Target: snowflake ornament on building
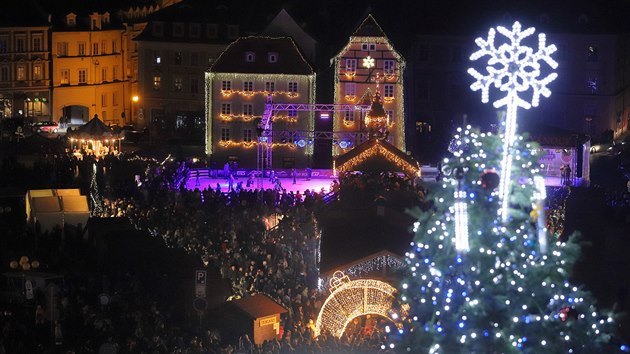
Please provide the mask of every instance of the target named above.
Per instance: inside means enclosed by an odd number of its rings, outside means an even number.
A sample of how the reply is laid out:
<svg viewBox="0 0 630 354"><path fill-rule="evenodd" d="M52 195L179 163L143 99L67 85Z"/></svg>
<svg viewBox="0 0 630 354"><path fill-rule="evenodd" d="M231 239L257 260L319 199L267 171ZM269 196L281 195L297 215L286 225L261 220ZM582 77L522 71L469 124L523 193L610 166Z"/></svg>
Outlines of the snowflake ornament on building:
<svg viewBox="0 0 630 354"><path fill-rule="evenodd" d="M541 78L541 61L545 63L552 69L557 68L558 64L551 56L557 50L554 44L546 45L546 34L538 34L538 49L536 50L521 44L522 40L534 33L535 29L531 26L522 32L520 22L515 22L510 30L502 26L489 30L487 39L477 38L475 42L481 48L470 56L470 61L475 61L485 56L489 56L486 68L486 75L471 67L467 72L477 80L470 86L473 91L481 90L483 104L489 102L489 91L492 86L505 93L503 97L493 102L494 107L499 108L505 106L507 111L504 129L503 158L501 162L501 177L499 189L499 195L502 200L502 207L500 211L503 220L507 219L508 198L511 177L512 159L511 149L514 143L516 131L516 116L518 106L527 109L538 106L540 96L549 97L551 93L547 85L557 78L557 74L552 72ZM497 31L508 39L504 42L497 47L495 43L495 35ZM522 97L531 91L531 99L527 100Z"/></svg>

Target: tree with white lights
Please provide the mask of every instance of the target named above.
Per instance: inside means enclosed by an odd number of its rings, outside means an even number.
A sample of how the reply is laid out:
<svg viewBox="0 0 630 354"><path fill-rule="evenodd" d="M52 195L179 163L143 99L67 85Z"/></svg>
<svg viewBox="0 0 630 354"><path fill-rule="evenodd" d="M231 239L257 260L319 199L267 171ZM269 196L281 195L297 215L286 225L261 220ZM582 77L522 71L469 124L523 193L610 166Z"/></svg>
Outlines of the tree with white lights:
<svg viewBox="0 0 630 354"><path fill-rule="evenodd" d="M540 59L553 68L557 65L550 56L556 47L546 45L544 35L539 35L539 49L535 51L521 45L521 40L533 33L533 28L522 31L517 21L511 31L503 27L496 29L509 40L501 45L494 44L495 29L491 29L487 40L477 39L479 50L471 56L471 61L489 55L485 76L473 68L468 72L477 80L470 88L482 91L482 101L487 102L491 85L506 95L494 103L495 107L506 107L507 115L501 134L481 133L469 126L458 131L449 147L450 157L444 159L442 170L444 178L432 193L433 207L427 212L418 212L415 227L416 235L406 256L410 274L401 286L401 301L409 303L410 309L398 348L401 352L455 354L533 353L610 353L620 349L613 337L616 325L612 315L596 312L594 299L589 292L569 282L569 276L580 251L575 237L566 242L548 238L544 218L545 187L538 162L540 147L516 133L516 110L538 105L539 95L549 96L550 92L546 85L557 77L555 72L540 80ZM533 90L531 102L527 102L520 95Z"/></svg>
<svg viewBox="0 0 630 354"><path fill-rule="evenodd" d="M616 325L611 315L598 313L595 309L595 301L589 292L571 284L568 279L579 252L579 246L573 239L566 243L551 238L548 245L542 242L538 217L541 212L537 182L539 171L538 156L539 146L517 135L513 147L513 177L516 185L511 196L507 223L496 214L502 205L497 191L500 181L496 171L502 158L502 140L500 136L479 132L468 127L459 131L448 150L453 154L443 162L444 179L432 194L433 206L429 212L419 212L412 249L406 255L411 275L402 283L401 300L410 304L410 315L403 330L402 342L396 345L402 352L427 353L457 354L462 353L611 353L612 335ZM464 203L463 214L457 203ZM543 233L542 238L546 241L547 235Z"/></svg>

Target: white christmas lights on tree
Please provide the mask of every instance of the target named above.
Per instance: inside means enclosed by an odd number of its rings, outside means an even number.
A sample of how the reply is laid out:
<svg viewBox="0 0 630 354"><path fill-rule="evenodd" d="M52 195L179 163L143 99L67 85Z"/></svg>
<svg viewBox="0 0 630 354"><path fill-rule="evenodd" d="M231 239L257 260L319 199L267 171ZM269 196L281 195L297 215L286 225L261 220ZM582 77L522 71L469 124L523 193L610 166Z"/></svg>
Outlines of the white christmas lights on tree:
<svg viewBox="0 0 630 354"><path fill-rule="evenodd" d="M467 72L477 80L470 86L473 91L481 90L483 103L489 102L489 90L492 85L506 94L502 98L493 102L494 107L499 108L505 106L507 110L503 142L503 157L501 163L501 176L499 188L499 195L502 201L502 206L499 211L504 222L507 218L511 172L513 159L511 150L513 146L516 132L517 107L521 107L525 109L538 106L540 96L549 97L551 93L547 85L557 77L557 73L550 73L543 78L539 78L541 66L540 61L544 61L552 69L557 68L558 64L551 56L557 49L553 44L547 46L545 34L538 34L538 47L537 52L527 46L522 45L521 41L535 32L533 26L521 32L521 25L518 21L513 24L511 31L502 26L489 30L487 39L477 38L475 42L481 48L470 56L470 61L475 61L485 56L489 56L485 75L471 67ZM495 40L496 31L506 37L508 41L496 47ZM531 100L526 100L519 96L531 90Z"/></svg>

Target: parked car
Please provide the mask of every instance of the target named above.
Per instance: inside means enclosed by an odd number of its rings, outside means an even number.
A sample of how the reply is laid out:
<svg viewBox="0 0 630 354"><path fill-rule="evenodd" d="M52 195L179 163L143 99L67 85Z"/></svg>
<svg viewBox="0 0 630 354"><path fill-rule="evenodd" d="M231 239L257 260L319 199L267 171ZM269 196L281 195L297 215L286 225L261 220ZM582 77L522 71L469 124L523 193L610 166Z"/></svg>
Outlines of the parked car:
<svg viewBox="0 0 630 354"><path fill-rule="evenodd" d="M35 132L56 133L59 131L59 123L55 122L45 121L41 121L43 122L35 122L32 127L33 131Z"/></svg>

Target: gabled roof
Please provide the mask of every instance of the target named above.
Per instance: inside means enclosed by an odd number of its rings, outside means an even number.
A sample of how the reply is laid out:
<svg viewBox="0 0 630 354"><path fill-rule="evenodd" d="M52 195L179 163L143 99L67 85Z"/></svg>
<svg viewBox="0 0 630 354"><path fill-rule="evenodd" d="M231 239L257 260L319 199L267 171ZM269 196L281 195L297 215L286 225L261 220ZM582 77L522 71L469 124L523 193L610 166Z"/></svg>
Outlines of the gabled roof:
<svg viewBox="0 0 630 354"><path fill-rule="evenodd" d="M359 26L352 35L358 37L386 37L385 33L377 22L371 14L368 15Z"/></svg>
<svg viewBox="0 0 630 354"><path fill-rule="evenodd" d="M279 304L268 296L260 293L229 302L245 313L253 319L284 313L288 312L286 308Z"/></svg>
<svg viewBox="0 0 630 354"><path fill-rule="evenodd" d="M346 44L330 61L331 65L344 53L348 50L353 43L368 40L365 38L381 38L393 54L395 58L404 63L404 59L400 53L395 48L387 36L371 14L368 14L367 16L354 32Z"/></svg>
<svg viewBox="0 0 630 354"><path fill-rule="evenodd" d="M374 138L365 142L346 153L337 157L334 162L337 170L341 172L359 171L370 172L388 171L395 172L403 172L409 176L417 176L420 170L419 163L413 158L386 141L381 139Z"/></svg>
<svg viewBox="0 0 630 354"><path fill-rule="evenodd" d="M288 37L279 37L277 38L252 36L239 38L227 47L210 68L210 72L221 73L276 74L313 75L313 69L304 58L292 39ZM252 62L246 62L246 54L249 52L254 53L255 56ZM267 56L271 53L276 53L277 62L270 62Z"/></svg>

